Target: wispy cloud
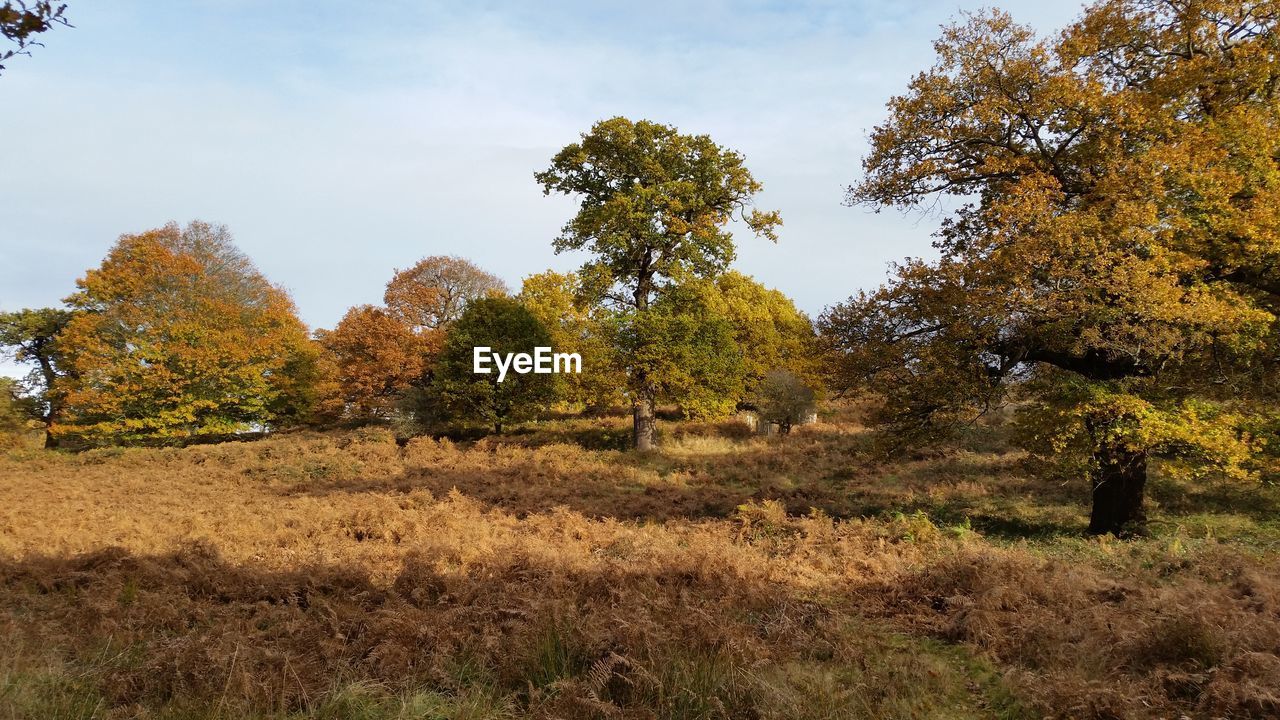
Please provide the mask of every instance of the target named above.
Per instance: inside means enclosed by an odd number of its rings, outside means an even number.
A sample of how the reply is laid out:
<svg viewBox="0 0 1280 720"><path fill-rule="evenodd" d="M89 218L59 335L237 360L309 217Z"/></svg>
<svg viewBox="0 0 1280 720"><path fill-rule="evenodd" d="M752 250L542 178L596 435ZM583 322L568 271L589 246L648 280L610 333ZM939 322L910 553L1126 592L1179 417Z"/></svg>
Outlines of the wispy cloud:
<svg viewBox="0 0 1280 720"><path fill-rule="evenodd" d="M931 61L937 26L962 8L952 3L490 3L447 5L372 2L353 12L347 3L206 2L73 4L75 29L59 29L33 57L15 61L0 82L1 129L9 139L7 186L0 199L0 308L54 304L71 290L76 277L97 262L117 235L195 217L227 223L268 276L290 288L309 324L330 327L350 304L377 301L392 270L434 253L464 254L518 286L522 276L550 267L570 268L581 260L554 256L549 242L574 208L565 198L544 198L530 175L595 120L619 114L673 123L739 149L766 188L761 204L781 210L786 224L778 245L741 237L739 267L794 297L810 313L882 280L887 261L928 252L933 222L842 207L842 187L856 179L867 130L882 118L884 101ZM1022 1L1005 4L1017 15L1047 30L1073 17L1075 9Z"/></svg>

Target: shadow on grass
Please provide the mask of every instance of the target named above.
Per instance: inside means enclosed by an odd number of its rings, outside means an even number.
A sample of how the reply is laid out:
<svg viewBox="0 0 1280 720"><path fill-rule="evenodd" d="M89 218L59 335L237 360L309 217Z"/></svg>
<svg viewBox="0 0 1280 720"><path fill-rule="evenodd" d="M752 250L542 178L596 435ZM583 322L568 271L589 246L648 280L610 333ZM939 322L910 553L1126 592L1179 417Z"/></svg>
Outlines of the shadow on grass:
<svg viewBox="0 0 1280 720"><path fill-rule="evenodd" d="M965 651L871 626L849 611L801 599L781 584L676 557L665 565L616 563L585 571L520 556L489 556L464 571L442 571L437 557L409 554L394 577L377 583L362 569L324 564L277 571L225 562L208 544L194 544L169 555L135 555L114 547L76 557L0 561L0 627L5 643L0 655L0 714L11 717L97 717L103 712L189 717L407 717L404 708L430 702L435 717L576 719L618 715L679 718L732 717L980 717L990 701L1008 696L993 672Z"/></svg>

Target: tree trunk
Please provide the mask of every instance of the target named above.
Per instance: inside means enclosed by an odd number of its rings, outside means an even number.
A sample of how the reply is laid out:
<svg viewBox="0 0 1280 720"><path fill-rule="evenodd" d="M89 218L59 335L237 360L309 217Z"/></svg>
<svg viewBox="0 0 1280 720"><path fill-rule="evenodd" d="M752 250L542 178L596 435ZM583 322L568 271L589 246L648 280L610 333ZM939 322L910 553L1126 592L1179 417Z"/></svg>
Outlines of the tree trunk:
<svg viewBox="0 0 1280 720"><path fill-rule="evenodd" d="M44 424L45 431L44 446L45 449L54 449L58 448L60 443L58 438L51 431L52 426L56 421L59 409L55 400L49 400L49 409L41 419Z"/></svg>
<svg viewBox="0 0 1280 720"><path fill-rule="evenodd" d="M1146 451L1137 451L1112 444L1104 444L1095 451L1092 475L1092 508L1089 529L1089 534L1101 534L1112 533L1119 537L1145 533L1146 518L1143 503L1147 466Z"/></svg>
<svg viewBox="0 0 1280 720"><path fill-rule="evenodd" d="M653 449L655 434L655 392L649 387L644 371L634 370L633 387L643 388L636 394L633 404L633 446L636 451L647 451ZM652 275L652 249L645 249L637 274L636 285L633 295L633 302L637 311L643 313L648 309L650 302Z"/></svg>
<svg viewBox="0 0 1280 720"><path fill-rule="evenodd" d="M655 427L654 408L654 400L651 395L645 394L637 397L633 405L633 445L636 450L643 451L651 450L654 446Z"/></svg>

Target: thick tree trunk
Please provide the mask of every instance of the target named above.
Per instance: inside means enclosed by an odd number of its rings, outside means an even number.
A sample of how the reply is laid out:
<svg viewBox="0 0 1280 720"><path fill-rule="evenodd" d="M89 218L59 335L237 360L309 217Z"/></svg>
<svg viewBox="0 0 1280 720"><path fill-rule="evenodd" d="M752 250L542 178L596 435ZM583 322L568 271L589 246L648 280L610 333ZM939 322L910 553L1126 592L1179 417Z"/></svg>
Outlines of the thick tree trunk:
<svg viewBox="0 0 1280 720"><path fill-rule="evenodd" d="M655 427L654 406L654 400L652 396L646 395L640 395L633 404L633 445L636 450L643 451L651 450L654 446Z"/></svg>
<svg viewBox="0 0 1280 720"><path fill-rule="evenodd" d="M1106 443L1095 451L1092 481L1092 508L1089 529L1090 534L1102 534L1111 533L1121 537L1145 532L1146 517L1143 503L1147 469L1147 457L1145 451L1137 451Z"/></svg>
<svg viewBox="0 0 1280 720"><path fill-rule="evenodd" d="M633 378L634 386L643 389L636 394L633 404L633 446L636 451L647 451L653 449L655 442L655 393L651 389L643 371L638 371ZM646 250L642 258L633 297L634 307L642 313L648 309L650 301L652 274L652 250Z"/></svg>

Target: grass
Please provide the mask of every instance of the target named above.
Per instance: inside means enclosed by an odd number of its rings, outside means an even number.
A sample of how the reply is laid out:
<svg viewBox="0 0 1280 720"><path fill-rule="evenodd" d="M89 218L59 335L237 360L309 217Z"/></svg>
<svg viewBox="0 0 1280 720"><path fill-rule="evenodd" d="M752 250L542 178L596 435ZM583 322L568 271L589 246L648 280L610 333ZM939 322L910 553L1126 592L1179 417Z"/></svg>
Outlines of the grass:
<svg viewBox="0 0 1280 720"><path fill-rule="evenodd" d="M383 429L281 435L253 442L174 448L96 450L75 455L16 449L0 459L0 718L772 718L1271 717L1280 713L1280 493L1276 489L1152 479L1153 536L1129 543L1085 538L1087 496L1083 483L1040 478L994 427L958 445L885 460L853 418L803 428L785 440L753 437L730 423L665 424L663 449L643 456L617 450L625 419L561 419L470 442L417 438L402 446Z"/></svg>

